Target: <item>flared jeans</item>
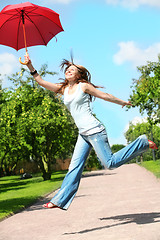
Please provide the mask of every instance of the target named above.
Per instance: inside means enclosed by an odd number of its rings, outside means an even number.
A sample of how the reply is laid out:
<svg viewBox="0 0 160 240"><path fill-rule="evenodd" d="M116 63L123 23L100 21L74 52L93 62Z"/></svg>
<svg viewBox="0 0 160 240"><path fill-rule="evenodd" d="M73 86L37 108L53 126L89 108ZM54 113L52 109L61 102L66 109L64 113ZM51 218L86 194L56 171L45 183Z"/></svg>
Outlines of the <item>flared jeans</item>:
<svg viewBox="0 0 160 240"><path fill-rule="evenodd" d="M144 135L140 136L134 141L119 151L113 154L109 144L107 135L106 130L101 131L103 132L96 133L88 136L84 136L79 134L77 141L70 164L68 172L64 179L61 187L55 196L51 200L52 203L56 205L65 210L67 210L71 203L78 189L83 170L86 160L89 154L92 147L93 147L96 153L99 160L103 166L109 169L114 169L120 166L141 154L146 151L149 147L148 138Z"/></svg>

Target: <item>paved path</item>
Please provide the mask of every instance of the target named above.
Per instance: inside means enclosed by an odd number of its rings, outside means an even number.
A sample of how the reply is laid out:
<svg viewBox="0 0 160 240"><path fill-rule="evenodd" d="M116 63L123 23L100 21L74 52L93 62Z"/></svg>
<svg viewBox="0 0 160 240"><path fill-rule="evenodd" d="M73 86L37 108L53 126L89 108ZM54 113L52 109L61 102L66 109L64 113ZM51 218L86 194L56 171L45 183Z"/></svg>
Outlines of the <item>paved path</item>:
<svg viewBox="0 0 160 240"><path fill-rule="evenodd" d="M20 213L16 214L0 223L0 240L54 240L139 240L160 240L160 181L158 180L150 173L136 164L132 164L128 165L125 165L115 170L109 171L110 170L95 171L82 178L79 190L76 197L72 203L68 211L57 209L43 209L42 204L50 199L55 193L53 193L45 199L41 201Z"/></svg>

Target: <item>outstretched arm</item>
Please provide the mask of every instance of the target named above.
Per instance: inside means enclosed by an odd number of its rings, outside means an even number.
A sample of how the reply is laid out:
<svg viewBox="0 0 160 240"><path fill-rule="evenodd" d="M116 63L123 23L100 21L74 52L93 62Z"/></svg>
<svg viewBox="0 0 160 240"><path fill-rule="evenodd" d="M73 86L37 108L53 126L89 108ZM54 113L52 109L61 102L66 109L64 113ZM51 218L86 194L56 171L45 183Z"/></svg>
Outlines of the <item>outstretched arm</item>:
<svg viewBox="0 0 160 240"><path fill-rule="evenodd" d="M122 105L123 108L126 105L131 105L131 106L133 105L129 102L124 101L112 95L101 91L96 88L90 84L86 83L83 83L82 85L82 89L84 92L89 94L93 96L104 100L110 102L115 103L121 105Z"/></svg>
<svg viewBox="0 0 160 240"><path fill-rule="evenodd" d="M43 80L39 74L37 73L36 72L33 76L37 83L41 86L51 91L56 92L60 89L61 85L59 84L53 83ZM31 73L33 73L35 70L35 68L34 68L30 59L29 56L25 56L25 61L27 64L27 66Z"/></svg>

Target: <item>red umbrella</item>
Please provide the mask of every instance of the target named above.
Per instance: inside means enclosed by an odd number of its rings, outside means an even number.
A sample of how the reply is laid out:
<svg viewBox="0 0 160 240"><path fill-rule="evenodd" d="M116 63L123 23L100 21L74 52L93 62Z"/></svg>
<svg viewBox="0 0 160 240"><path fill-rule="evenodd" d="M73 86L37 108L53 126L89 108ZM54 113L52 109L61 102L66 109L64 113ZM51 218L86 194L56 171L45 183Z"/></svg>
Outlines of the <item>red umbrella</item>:
<svg viewBox="0 0 160 240"><path fill-rule="evenodd" d="M0 13L0 44L12 47L18 51L20 49L25 47L26 51L28 55L27 46L42 45L46 45L54 36L63 30L61 23L60 24L59 14L48 8L36 5L29 2L24 3L11 5L6 6Z"/></svg>

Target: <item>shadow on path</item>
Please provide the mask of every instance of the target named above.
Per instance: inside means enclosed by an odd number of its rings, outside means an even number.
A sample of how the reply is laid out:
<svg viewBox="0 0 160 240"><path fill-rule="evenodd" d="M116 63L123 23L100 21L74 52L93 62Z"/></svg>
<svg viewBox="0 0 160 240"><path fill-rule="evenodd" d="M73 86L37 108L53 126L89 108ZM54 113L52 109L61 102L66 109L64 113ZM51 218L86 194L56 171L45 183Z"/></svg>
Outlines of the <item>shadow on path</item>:
<svg viewBox="0 0 160 240"><path fill-rule="evenodd" d="M43 209L48 210L48 209L43 207L43 203L44 204L50 201L48 198L42 198L42 199L34 203L34 205L32 205L25 209L25 211L29 212L30 211L42 210ZM85 197L90 195L83 195L85 194L81 195L75 196L75 198L80 198Z"/></svg>
<svg viewBox="0 0 160 240"><path fill-rule="evenodd" d="M100 218L100 220L112 220L125 221L124 224L128 223L145 224L151 223L155 222L160 222L160 213L158 212L154 212L152 213L145 213L129 214L116 216L104 218ZM158 221L157 220L158 218Z"/></svg>
<svg viewBox="0 0 160 240"><path fill-rule="evenodd" d="M160 222L160 212L154 212L150 213L144 213L130 214L115 216L103 218L98 219L102 221L113 220L115 223L117 220L117 223L110 224L105 226L95 227L97 228L85 229L78 232L65 233L62 235L67 235L82 234L86 233L100 230L118 226L122 225L131 224L129 223L143 224L147 224Z"/></svg>
<svg viewBox="0 0 160 240"><path fill-rule="evenodd" d="M93 177L98 176L102 176L109 175L107 176L111 175L115 175L117 173L111 173L97 172L88 172L90 173L86 173L82 175L82 178Z"/></svg>

